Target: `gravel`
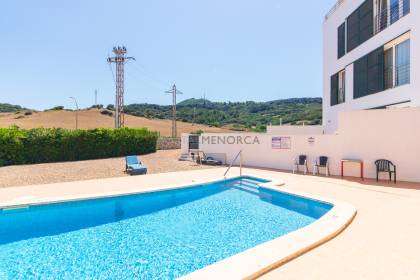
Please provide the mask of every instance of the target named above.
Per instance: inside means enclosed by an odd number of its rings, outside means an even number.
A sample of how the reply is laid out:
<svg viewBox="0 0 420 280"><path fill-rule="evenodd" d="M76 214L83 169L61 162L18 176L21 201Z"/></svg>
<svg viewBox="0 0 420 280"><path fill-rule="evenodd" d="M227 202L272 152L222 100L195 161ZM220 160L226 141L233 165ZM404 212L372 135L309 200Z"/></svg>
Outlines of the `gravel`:
<svg viewBox="0 0 420 280"><path fill-rule="evenodd" d="M125 172L125 161L123 157L115 158L83 161L40 164L0 167L0 188L29 185L33 185L54 183L86 180L104 178L128 176ZM140 156L140 158L148 168L148 174L164 173L169 172L214 168L210 166L201 166L189 161L178 161L181 150L168 150Z"/></svg>

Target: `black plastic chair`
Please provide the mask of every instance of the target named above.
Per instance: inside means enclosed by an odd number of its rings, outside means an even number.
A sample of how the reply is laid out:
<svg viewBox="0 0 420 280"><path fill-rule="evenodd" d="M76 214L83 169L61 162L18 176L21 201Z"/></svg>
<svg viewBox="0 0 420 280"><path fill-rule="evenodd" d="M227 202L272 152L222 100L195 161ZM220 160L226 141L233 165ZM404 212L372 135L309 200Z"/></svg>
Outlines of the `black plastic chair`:
<svg viewBox="0 0 420 280"><path fill-rule="evenodd" d="M307 157L306 155L299 155L299 157L297 158L295 158L294 163L293 169L293 173L294 175L295 171L299 172L299 166L303 166L304 168L304 174L306 174L308 172Z"/></svg>
<svg viewBox="0 0 420 280"><path fill-rule="evenodd" d="M394 176L394 182L396 185L396 176L397 178L396 171L396 165L394 165L391 161L384 159L380 159L375 161L376 169L376 180L379 181L379 174L382 173L388 173L389 175L389 180L392 181L392 173Z"/></svg>
<svg viewBox="0 0 420 280"><path fill-rule="evenodd" d="M313 174L314 175L319 175L319 168L325 168L326 176L329 176L330 172L329 167L329 161L328 157L324 156L320 156L319 159L314 161Z"/></svg>

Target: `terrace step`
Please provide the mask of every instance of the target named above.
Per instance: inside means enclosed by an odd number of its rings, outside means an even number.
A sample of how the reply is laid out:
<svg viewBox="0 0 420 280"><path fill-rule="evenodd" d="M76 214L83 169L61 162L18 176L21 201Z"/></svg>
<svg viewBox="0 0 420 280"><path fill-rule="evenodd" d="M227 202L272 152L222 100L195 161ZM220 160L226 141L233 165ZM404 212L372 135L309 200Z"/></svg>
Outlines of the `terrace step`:
<svg viewBox="0 0 420 280"><path fill-rule="evenodd" d="M178 160L181 161L193 161L193 160L190 154L181 154L181 155Z"/></svg>

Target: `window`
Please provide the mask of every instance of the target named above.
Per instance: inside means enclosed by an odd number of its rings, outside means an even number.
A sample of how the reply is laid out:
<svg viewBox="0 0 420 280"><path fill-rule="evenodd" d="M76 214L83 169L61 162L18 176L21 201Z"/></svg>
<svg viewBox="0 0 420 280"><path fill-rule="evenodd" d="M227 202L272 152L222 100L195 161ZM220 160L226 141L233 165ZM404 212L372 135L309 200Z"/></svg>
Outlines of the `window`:
<svg viewBox="0 0 420 280"><path fill-rule="evenodd" d="M380 32L406 15L410 13L410 0L365 0L360 7L347 17L345 24L340 26L338 30L338 41L339 47L338 54L338 58L351 51L368 40L376 34ZM344 32L340 29L344 27L345 31ZM344 41L341 36L346 36ZM340 46L344 43L344 48Z"/></svg>
<svg viewBox="0 0 420 280"><path fill-rule="evenodd" d="M385 77L385 89L388 89L410 83L410 33L407 33L392 41L384 46L385 52L384 51L385 61L384 75Z"/></svg>
<svg viewBox="0 0 420 280"><path fill-rule="evenodd" d="M345 70L342 70L336 74L331 77L331 106L337 105L345 102Z"/></svg>
<svg viewBox="0 0 420 280"><path fill-rule="evenodd" d="M397 45L395 49L395 86L399 86L407 84L411 83L410 82L410 39L407 40Z"/></svg>
<svg viewBox="0 0 420 280"><path fill-rule="evenodd" d="M338 27L338 58L340 58L344 56L346 52L346 38L345 33L346 29L345 26L346 24L344 23Z"/></svg>
<svg viewBox="0 0 420 280"><path fill-rule="evenodd" d="M339 71L338 78L338 104L344 103L345 101L345 70L344 70L340 72Z"/></svg>
<svg viewBox="0 0 420 280"><path fill-rule="evenodd" d="M410 33L407 33L392 41L384 46L379 48L354 62L354 97L355 99L380 92L384 90L410 83Z"/></svg>
<svg viewBox="0 0 420 280"><path fill-rule="evenodd" d="M404 16L410 13L410 0L403 0L403 16Z"/></svg>
<svg viewBox="0 0 420 280"><path fill-rule="evenodd" d="M400 13L399 0L391 0L390 11L390 18L391 24L392 24L398 20L400 16Z"/></svg>
<svg viewBox="0 0 420 280"><path fill-rule="evenodd" d="M399 20L401 18L406 15L410 12L410 0L391 0L390 5L390 23L392 24Z"/></svg>
<svg viewBox="0 0 420 280"><path fill-rule="evenodd" d="M198 150L199 148L199 135L190 135L189 138L189 150Z"/></svg>
<svg viewBox="0 0 420 280"><path fill-rule="evenodd" d="M375 33L378 33L385 29L388 25L388 0L375 0L375 10L376 16L375 14L376 22L375 21L376 26Z"/></svg>

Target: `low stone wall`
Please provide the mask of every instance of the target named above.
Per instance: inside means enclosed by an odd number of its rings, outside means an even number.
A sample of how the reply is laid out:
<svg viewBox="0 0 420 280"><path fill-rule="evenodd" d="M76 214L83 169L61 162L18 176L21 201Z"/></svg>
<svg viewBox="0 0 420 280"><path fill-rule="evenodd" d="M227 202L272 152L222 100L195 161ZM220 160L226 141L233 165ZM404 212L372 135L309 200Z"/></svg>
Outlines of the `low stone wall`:
<svg viewBox="0 0 420 280"><path fill-rule="evenodd" d="M158 139L157 144L157 149L160 150L168 150L181 149L181 138L170 138L162 137Z"/></svg>

